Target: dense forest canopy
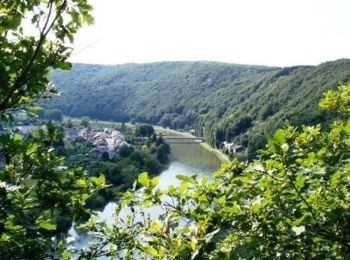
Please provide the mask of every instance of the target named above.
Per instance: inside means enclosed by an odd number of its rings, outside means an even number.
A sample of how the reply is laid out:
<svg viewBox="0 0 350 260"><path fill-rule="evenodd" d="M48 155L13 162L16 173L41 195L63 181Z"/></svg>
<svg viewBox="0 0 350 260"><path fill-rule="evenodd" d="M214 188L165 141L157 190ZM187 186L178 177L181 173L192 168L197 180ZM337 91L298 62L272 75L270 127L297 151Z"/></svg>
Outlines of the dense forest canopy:
<svg viewBox="0 0 350 260"><path fill-rule="evenodd" d="M139 122L157 124L177 129L194 129L197 136L204 136L211 145L217 146L224 141L233 141L247 147L252 151L263 146L266 135L271 134L287 120L296 125L326 121L331 116L319 110L317 104L322 92L335 86L340 82L348 82L350 75L350 61L345 59L314 66L298 66L285 68L239 65L211 62L163 62L147 64L131 64L111 66L74 64L72 70L68 72L58 70L54 71L51 77L57 88L62 91L62 95L50 101L45 106L62 110L64 114L71 116L87 116L98 119Z"/></svg>

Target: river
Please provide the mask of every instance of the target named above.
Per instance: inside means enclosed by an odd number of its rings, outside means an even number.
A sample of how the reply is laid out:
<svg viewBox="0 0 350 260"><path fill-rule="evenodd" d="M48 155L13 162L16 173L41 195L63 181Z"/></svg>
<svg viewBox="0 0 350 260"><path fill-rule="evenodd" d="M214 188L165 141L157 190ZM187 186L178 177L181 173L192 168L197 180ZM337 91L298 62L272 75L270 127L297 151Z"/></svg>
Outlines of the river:
<svg viewBox="0 0 350 260"><path fill-rule="evenodd" d="M166 140L169 144L171 148L170 161L169 167L160 174L158 187L165 188L172 184L176 186L177 182L176 175L180 174L183 175L189 175L198 174L200 177L205 175L209 176L220 166L220 162L216 155L212 152L210 152L197 143L186 141L186 143L182 143L181 140ZM115 202L110 202L105 206L104 210L98 213L100 218L112 224L114 220L113 215L116 204ZM82 232L78 232L73 228L69 231L69 235L76 237L75 246L79 248L86 246L90 240L86 234ZM159 213L159 208L155 207L147 210L147 212L151 217L156 218ZM123 214L127 214L126 210Z"/></svg>

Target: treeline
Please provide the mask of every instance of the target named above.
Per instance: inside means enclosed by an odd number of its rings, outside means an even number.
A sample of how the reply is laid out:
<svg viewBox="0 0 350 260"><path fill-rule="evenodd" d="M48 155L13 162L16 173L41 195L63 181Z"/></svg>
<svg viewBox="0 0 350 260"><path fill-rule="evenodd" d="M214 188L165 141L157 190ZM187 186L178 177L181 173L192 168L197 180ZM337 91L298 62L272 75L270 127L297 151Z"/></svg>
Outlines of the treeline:
<svg viewBox="0 0 350 260"><path fill-rule="evenodd" d="M59 109L43 109L36 111L36 115L37 115L39 119L53 120L56 121L62 121L63 117L63 114L61 110Z"/></svg>
<svg viewBox="0 0 350 260"><path fill-rule="evenodd" d="M350 78L350 61L345 59L314 66L299 66L284 68L238 65L210 62L166 62L147 64L131 64L112 66L74 64L72 71L66 72L55 70L51 78L57 87L64 94L44 104L48 108L57 108L69 116L88 116L96 119L150 123L177 129L194 129L196 135L205 137L212 146L217 147L224 141L233 141L248 148L248 153L251 158L256 150L264 146L266 138L287 120L294 125L309 124L328 121L334 115L318 110L317 103L325 89L332 89L340 82L348 82Z"/></svg>

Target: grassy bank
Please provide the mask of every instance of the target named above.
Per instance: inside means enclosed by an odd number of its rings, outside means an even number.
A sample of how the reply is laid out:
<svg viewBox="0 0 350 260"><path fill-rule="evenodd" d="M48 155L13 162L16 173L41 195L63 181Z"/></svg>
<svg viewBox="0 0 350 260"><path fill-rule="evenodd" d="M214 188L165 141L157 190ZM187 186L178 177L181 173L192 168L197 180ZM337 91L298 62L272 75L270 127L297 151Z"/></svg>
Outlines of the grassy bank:
<svg viewBox="0 0 350 260"><path fill-rule="evenodd" d="M227 155L224 154L224 153L217 149L213 148L208 144L204 142L200 142L202 143L199 143L203 148L210 152L215 154L221 162L222 161L228 162L230 161Z"/></svg>
<svg viewBox="0 0 350 260"><path fill-rule="evenodd" d="M168 129L158 126L154 126L155 130L157 134L169 135L173 135L191 137L192 135L188 132L182 132L174 130ZM217 149L213 148L208 144L204 142L198 142L203 148L210 152L215 154L220 161L230 161L227 155L224 154L224 153Z"/></svg>
<svg viewBox="0 0 350 260"><path fill-rule="evenodd" d="M167 129L160 126L155 126L156 125L153 126L157 134L170 135L174 135L188 137L192 137L191 133L178 131L171 129ZM229 161L229 158L223 153L220 150L212 148L210 145L204 142L199 142L200 145L205 149L210 152L215 154L220 161ZM107 121L100 120L90 119L89 124L93 127L99 126L106 127L116 127L114 126L120 127L121 123L119 122ZM63 121L67 122L69 118L73 123L77 124L80 123L80 119L78 118L64 117ZM126 126L131 128L135 128L135 125L126 122Z"/></svg>

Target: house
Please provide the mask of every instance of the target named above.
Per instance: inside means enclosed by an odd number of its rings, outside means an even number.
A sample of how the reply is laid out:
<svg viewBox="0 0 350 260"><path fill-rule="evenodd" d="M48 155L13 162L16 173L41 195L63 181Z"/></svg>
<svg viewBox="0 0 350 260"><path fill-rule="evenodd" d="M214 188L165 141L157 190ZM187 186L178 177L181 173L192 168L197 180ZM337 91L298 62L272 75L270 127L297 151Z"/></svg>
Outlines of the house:
<svg viewBox="0 0 350 260"><path fill-rule="evenodd" d="M97 127L97 128L93 130L87 129L80 130L77 135L81 137L94 144L92 145L96 146L85 155L87 156L95 158L100 158L103 153L107 152L110 159L115 158L115 148L125 144L125 136L121 132L108 128ZM75 136L75 132L69 129L69 137Z"/></svg>
<svg viewBox="0 0 350 260"><path fill-rule="evenodd" d="M245 149L243 146L237 145L233 143L229 143L225 141L226 142L223 142L224 147L227 152L230 153L236 154L238 153L242 153L246 150Z"/></svg>
<svg viewBox="0 0 350 260"><path fill-rule="evenodd" d="M93 144L98 147L103 147L108 146L108 142L107 142L106 138L100 138L102 139L97 139Z"/></svg>
<svg viewBox="0 0 350 260"><path fill-rule="evenodd" d="M239 145L236 145L232 147L231 148L232 153L237 154L237 153L241 153L245 152L245 148L244 147Z"/></svg>

